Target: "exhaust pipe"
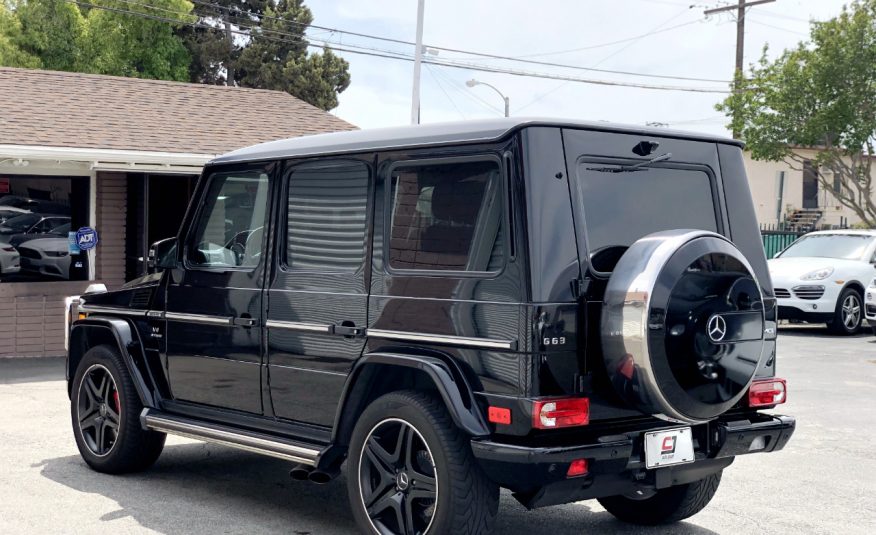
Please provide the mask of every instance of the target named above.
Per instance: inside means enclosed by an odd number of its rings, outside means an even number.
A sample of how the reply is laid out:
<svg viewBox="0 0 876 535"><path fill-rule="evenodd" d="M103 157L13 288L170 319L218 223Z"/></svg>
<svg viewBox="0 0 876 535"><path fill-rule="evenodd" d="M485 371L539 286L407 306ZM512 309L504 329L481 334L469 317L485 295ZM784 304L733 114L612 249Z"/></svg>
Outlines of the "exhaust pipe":
<svg viewBox="0 0 876 535"><path fill-rule="evenodd" d="M314 483L322 485L328 483L339 475L339 469L335 469L330 471L312 470L309 474L309 480Z"/></svg>
<svg viewBox="0 0 876 535"><path fill-rule="evenodd" d="M307 465L301 464L297 464L290 472L290 476L293 480L298 481L308 481L313 471L313 467Z"/></svg>

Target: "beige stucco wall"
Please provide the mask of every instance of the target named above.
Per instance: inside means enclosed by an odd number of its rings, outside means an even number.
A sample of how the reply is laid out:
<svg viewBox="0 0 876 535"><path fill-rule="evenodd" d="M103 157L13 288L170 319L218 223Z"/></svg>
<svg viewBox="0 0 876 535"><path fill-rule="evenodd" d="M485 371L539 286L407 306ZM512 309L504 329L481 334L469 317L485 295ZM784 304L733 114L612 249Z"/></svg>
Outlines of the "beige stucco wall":
<svg viewBox="0 0 876 535"><path fill-rule="evenodd" d="M784 190L781 211L782 215L803 207L803 171L793 169L784 162L757 161L752 158L750 153L746 151L743 156L759 224L760 223L773 224L777 223L778 185L778 171L785 171ZM839 225L845 218L851 226L860 221L853 211L841 205L830 192L823 189L819 183L818 208L824 212L820 224ZM797 152L807 157L815 157L815 150L798 150Z"/></svg>

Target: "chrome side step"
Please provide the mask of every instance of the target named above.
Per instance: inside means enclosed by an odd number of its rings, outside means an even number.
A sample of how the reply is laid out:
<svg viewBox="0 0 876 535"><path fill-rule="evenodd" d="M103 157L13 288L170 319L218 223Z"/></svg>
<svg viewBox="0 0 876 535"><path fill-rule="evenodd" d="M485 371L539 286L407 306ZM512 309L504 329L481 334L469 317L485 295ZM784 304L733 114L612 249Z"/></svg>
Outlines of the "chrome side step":
<svg viewBox="0 0 876 535"><path fill-rule="evenodd" d="M305 445L259 433L244 431L219 424L215 424L160 412L146 407L141 414L141 423L144 428L249 451L298 463L314 466L321 452Z"/></svg>

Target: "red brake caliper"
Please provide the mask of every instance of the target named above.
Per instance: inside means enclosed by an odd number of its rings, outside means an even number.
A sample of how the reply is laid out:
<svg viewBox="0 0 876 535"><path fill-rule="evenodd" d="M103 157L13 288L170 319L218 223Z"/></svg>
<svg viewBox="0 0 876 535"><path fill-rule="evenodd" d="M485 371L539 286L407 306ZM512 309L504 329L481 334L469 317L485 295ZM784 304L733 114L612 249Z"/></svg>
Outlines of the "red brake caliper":
<svg viewBox="0 0 876 535"><path fill-rule="evenodd" d="M120 414L120 403L118 390L113 393L113 397L117 414Z"/></svg>

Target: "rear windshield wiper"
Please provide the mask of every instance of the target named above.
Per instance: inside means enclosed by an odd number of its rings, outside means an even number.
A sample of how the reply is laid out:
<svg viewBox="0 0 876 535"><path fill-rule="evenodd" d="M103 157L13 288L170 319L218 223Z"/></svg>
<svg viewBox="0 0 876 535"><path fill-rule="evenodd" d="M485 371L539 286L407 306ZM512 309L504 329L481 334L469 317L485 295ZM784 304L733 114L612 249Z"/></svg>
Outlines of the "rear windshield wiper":
<svg viewBox="0 0 876 535"><path fill-rule="evenodd" d="M672 158L672 153L665 153L649 160L630 165L619 166L615 167L597 167L587 168L588 171L606 172L613 173L633 172L645 170L645 168L654 163L668 160Z"/></svg>

